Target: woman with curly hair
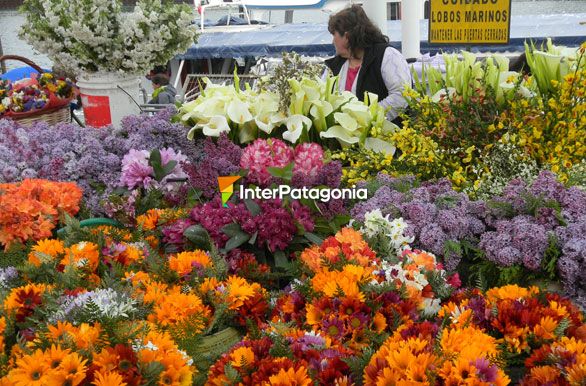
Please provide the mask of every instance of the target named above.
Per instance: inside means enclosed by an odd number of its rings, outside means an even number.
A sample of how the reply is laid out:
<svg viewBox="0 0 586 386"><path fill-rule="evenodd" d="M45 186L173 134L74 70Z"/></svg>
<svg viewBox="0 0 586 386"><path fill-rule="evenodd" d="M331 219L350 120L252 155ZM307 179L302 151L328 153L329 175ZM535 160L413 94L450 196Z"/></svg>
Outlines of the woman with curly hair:
<svg viewBox="0 0 586 386"><path fill-rule="evenodd" d="M411 85L411 77L407 62L400 52L389 46L389 38L382 34L381 30L369 19L360 5L353 5L331 16L328 25L328 30L333 36L333 41L336 51L336 56L325 62L334 75L339 75L339 85L340 91L350 91L363 101L365 92L369 92L378 95L379 104L386 108L390 108L386 118L397 123L400 111L408 106L402 94L405 83Z"/></svg>

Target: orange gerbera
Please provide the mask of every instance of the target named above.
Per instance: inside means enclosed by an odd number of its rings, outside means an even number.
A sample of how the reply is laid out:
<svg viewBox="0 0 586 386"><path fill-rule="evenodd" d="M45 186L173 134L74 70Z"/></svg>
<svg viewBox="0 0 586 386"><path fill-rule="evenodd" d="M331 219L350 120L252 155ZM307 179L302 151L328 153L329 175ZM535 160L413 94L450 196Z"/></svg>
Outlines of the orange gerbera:
<svg viewBox="0 0 586 386"><path fill-rule="evenodd" d="M45 386L47 379L47 373L49 369L47 361L43 351L39 349L30 355L26 355L16 361L16 368L9 372L8 377L16 386Z"/></svg>
<svg viewBox="0 0 586 386"><path fill-rule="evenodd" d="M583 385L586 380L586 364L584 361L586 358L582 356L581 360L577 360L577 363L570 367L567 371L567 379L571 385Z"/></svg>
<svg viewBox="0 0 586 386"><path fill-rule="evenodd" d="M507 285L502 287L492 288L486 292L486 298L490 303L494 303L499 300L507 300L505 299L515 300L525 298L531 295L539 293L538 287L534 287L526 288L515 285Z"/></svg>
<svg viewBox="0 0 586 386"><path fill-rule="evenodd" d="M68 344L75 343L76 347L81 350L88 350L93 349L94 346L100 342L102 330L100 323L95 323L91 325L83 323L78 326L74 326L68 322L57 322L56 326L51 325L47 326L48 330L47 336L52 340L57 341L62 341Z"/></svg>
<svg viewBox="0 0 586 386"><path fill-rule="evenodd" d="M552 366L540 366L530 369L530 377L538 383L543 385L548 383L550 384L554 384L558 381L559 375L559 370Z"/></svg>
<svg viewBox="0 0 586 386"><path fill-rule="evenodd" d="M475 360L479 358L493 355L497 355L498 351L496 344L496 340L475 327L469 326L470 327L452 329L443 331L441 336L440 345L444 353L448 356L452 355L457 356L461 359Z"/></svg>
<svg viewBox="0 0 586 386"><path fill-rule="evenodd" d="M211 312L209 308L203 304L202 300L198 296L193 294L174 293L165 296L158 300L153 310L153 313L148 316L148 320L152 322L157 323L163 326L174 325L195 318L201 318L202 322L200 327L202 330L205 326L202 320L209 318Z"/></svg>
<svg viewBox="0 0 586 386"><path fill-rule="evenodd" d="M44 239L37 242L33 247L30 252L28 256L28 261L37 267L41 265L42 256L39 254L43 254L55 259L60 255L64 253L65 249L64 245L62 241L57 239Z"/></svg>
<svg viewBox="0 0 586 386"><path fill-rule="evenodd" d="M91 385L98 386L125 386L128 384L123 381L123 377L118 373L114 371L106 371L102 372L94 372L94 381Z"/></svg>
<svg viewBox="0 0 586 386"><path fill-rule="evenodd" d="M226 295L229 306L230 309L235 310L242 306L246 300L255 296L256 292L261 289L260 285L256 283L251 284L246 281L246 279L236 276L230 276L226 281L227 292Z"/></svg>
<svg viewBox="0 0 586 386"><path fill-rule="evenodd" d="M53 369L57 369L61 364L64 358L68 356L71 350L67 349L62 349L60 346L52 345L50 349L45 352L48 357L49 368Z"/></svg>
<svg viewBox="0 0 586 386"><path fill-rule="evenodd" d="M286 370L281 368L278 373L269 377L268 385L275 386L308 386L312 384L312 380L308 375L307 371L305 367L301 366L296 370L293 368L289 368Z"/></svg>
<svg viewBox="0 0 586 386"><path fill-rule="evenodd" d="M253 351L250 347L239 347L233 351L230 355L231 360L230 364L235 368L248 367L254 363L255 359L255 355Z"/></svg>
<svg viewBox="0 0 586 386"><path fill-rule="evenodd" d="M555 331L559 323L553 319L553 318L549 316L544 316L546 317L542 317L539 324L534 326L534 334L539 338L547 340L555 338Z"/></svg>
<svg viewBox="0 0 586 386"><path fill-rule="evenodd" d="M100 254L98 249L98 245L91 242L80 242L66 249L66 254L60 263L63 265L72 265L75 267L80 268L87 272L93 272L98 268Z"/></svg>
<svg viewBox="0 0 586 386"><path fill-rule="evenodd" d="M143 230L151 230L149 231L155 230L161 214L163 210L159 209L149 209L145 214L137 216L136 221L138 227L142 227Z"/></svg>
<svg viewBox="0 0 586 386"><path fill-rule="evenodd" d="M169 266L172 270L176 272L181 276L189 275L196 268L207 268L212 266L212 262L208 254L200 249L195 251L187 251L179 253L173 256L169 260Z"/></svg>

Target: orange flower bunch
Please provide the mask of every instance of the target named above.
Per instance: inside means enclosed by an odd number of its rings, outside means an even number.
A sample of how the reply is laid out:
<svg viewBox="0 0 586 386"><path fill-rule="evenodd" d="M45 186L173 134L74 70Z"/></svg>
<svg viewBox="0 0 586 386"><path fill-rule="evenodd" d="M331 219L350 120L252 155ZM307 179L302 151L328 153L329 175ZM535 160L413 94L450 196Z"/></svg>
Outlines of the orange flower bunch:
<svg viewBox="0 0 586 386"><path fill-rule="evenodd" d="M406 326L396 331L373 356L364 371L364 385L397 384L414 384L477 385L481 386L506 385L511 382L500 367L490 361L498 354L496 340L475 327L456 328L443 330L439 339L439 348L434 348L435 339L432 335L424 334L412 334L418 330L412 327L410 332ZM421 330L426 331L427 327Z"/></svg>
<svg viewBox="0 0 586 386"><path fill-rule="evenodd" d="M155 300L153 311L148 317L149 321L164 327L169 326L176 326L185 323L196 323L195 327L201 331L205 328L205 324L211 315L211 310L205 305L200 297L191 293L182 293L180 286L174 286L163 292Z"/></svg>
<svg viewBox="0 0 586 386"><path fill-rule="evenodd" d="M35 179L28 179L18 183L0 184L0 243L7 249L15 242L25 242L30 239L39 240L50 236L58 221L60 211L73 216L79 211L79 205L82 195L82 191L75 183L59 182Z"/></svg>
<svg viewBox="0 0 586 386"><path fill-rule="evenodd" d="M31 283L21 287L13 288L7 297L4 301L4 310L7 315L14 315L17 322L23 322L28 317L32 315L36 308L43 304L43 295L53 287L43 284Z"/></svg>
<svg viewBox="0 0 586 386"><path fill-rule="evenodd" d="M45 338L49 341L59 345L75 348L81 351L90 352L94 351L97 347L105 343L106 339L104 336L104 332L99 323L90 324L84 323L75 326L69 322L57 322L57 325L49 325Z"/></svg>
<svg viewBox="0 0 586 386"><path fill-rule="evenodd" d="M153 231L159 226L178 219L184 217L188 213L186 209L159 209L150 209L145 213L141 215L137 216L136 221L137 227L141 228L146 231Z"/></svg>
<svg viewBox="0 0 586 386"><path fill-rule="evenodd" d="M521 385L528 386L539 386L547 384L558 385L581 385L586 383L586 339L582 339L563 337L562 339L542 348L538 350L529 358L525 362L526 367L529 371L521 383Z"/></svg>
<svg viewBox="0 0 586 386"><path fill-rule="evenodd" d="M268 320L266 319L269 306L268 300L269 296L268 293L259 283L253 282L249 282L244 278L237 276L230 276L224 281L219 281L213 277L205 279L199 287L200 293L210 301L212 307L216 308L221 304L226 304L234 316L234 322L241 326L246 326L247 320L251 320L260 326L264 326Z"/></svg>
<svg viewBox="0 0 586 386"><path fill-rule="evenodd" d="M48 350L39 349L30 354L25 355L16 360L16 366L11 369L7 376L7 381L16 386L72 385L73 386L81 385L84 381L88 370L87 359L85 359L79 354L68 349L64 349L59 346L52 345Z"/></svg>
<svg viewBox="0 0 586 386"><path fill-rule="evenodd" d="M168 334L151 330L142 338L132 344L119 344L107 347L100 351L93 354L93 362L92 366L95 370L94 377L101 380L100 385L117 385L121 384L136 385L148 383L147 374L143 374L142 370L146 368L151 364L157 363L163 366L157 382L151 384L185 386L192 384L192 378L195 370L191 365L191 359L181 352ZM116 381L120 383L106 383Z"/></svg>
<svg viewBox="0 0 586 386"><path fill-rule="evenodd" d="M323 270L318 272L311 280L312 288L317 292L331 298L336 297L345 297L358 299L361 301L365 301L365 296L360 290L359 286L367 283L375 279L372 275L373 267L366 268L361 266L347 264L343 267L341 271L333 271Z"/></svg>
<svg viewBox="0 0 586 386"><path fill-rule="evenodd" d="M195 270L200 270L204 268L208 268L212 266L212 261L209 255L205 252L201 250L197 250L195 251L185 251L172 256L169 259L169 265L170 269L177 273L181 278L189 275Z"/></svg>
<svg viewBox="0 0 586 386"><path fill-rule="evenodd" d="M348 263L358 265L365 267L371 266L378 261L375 254L359 232L351 228L342 228L335 236L327 238L320 246L315 245L308 248L301 253L300 258L306 266L314 272L319 272L325 269L339 269Z"/></svg>

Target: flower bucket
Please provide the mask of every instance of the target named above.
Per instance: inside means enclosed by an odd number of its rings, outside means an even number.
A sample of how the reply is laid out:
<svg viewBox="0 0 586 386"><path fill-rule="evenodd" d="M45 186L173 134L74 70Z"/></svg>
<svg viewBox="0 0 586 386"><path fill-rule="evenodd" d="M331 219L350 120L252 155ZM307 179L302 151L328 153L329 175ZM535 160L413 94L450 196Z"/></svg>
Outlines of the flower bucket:
<svg viewBox="0 0 586 386"><path fill-rule="evenodd" d="M123 117L130 115L136 115L140 113L140 108L137 102L139 99L139 88L140 80L137 76L131 75L122 75L114 73L85 73L78 79L77 84L80 90L86 125L94 127L103 127L111 124L118 128Z"/></svg>
<svg viewBox="0 0 586 386"><path fill-rule="evenodd" d="M229 350L232 346L241 340L241 335L236 329L229 327L214 334L204 337L200 345L195 351L199 354L213 360Z"/></svg>

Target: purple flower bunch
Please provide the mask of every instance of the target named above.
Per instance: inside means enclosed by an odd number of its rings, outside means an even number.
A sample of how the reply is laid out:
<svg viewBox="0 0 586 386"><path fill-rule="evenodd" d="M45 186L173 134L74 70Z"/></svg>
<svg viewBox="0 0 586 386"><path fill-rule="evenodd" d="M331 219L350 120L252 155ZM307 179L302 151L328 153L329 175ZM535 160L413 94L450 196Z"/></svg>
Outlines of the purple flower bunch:
<svg viewBox="0 0 586 386"><path fill-rule="evenodd" d="M73 124L60 124L51 126L43 122L38 122L26 128L11 120L0 119L0 182L12 182L30 178L41 178L76 182L84 191L85 204L92 216L101 215L105 212L100 202L110 194L119 184L122 158L132 149L162 149L170 147L179 151L190 161L197 161L201 156L201 144L187 140L185 126L169 122L173 111L169 109L153 116L131 116L123 120L121 129L107 128L98 129L81 127Z"/></svg>
<svg viewBox="0 0 586 386"><path fill-rule="evenodd" d="M377 208L395 218L402 217L408 224L406 235L415 237L414 246L431 252L443 258L446 268L453 271L462 259L462 242L467 241L469 245L482 251L485 258L500 267L518 266L523 268L534 277L561 277L565 292L586 307L586 286L580 274L586 269L586 192L575 187L565 188L556 178L554 174L543 170L532 184L528 184L519 179L511 181L500 195L488 201L470 201L466 195L453 191L447 180L427 182L417 186L411 177L394 178L380 174L375 181L376 190L368 201L357 204L351 211L352 217L358 221L363 221L365 213Z"/></svg>
<svg viewBox="0 0 586 386"><path fill-rule="evenodd" d="M201 191L204 197L211 198L217 194L218 190L218 182L217 177L224 176L237 175L240 170L240 161L242 153L242 149L233 143L223 132L215 143L210 136L204 142L199 163L184 167L191 185Z"/></svg>
<svg viewBox="0 0 586 386"><path fill-rule="evenodd" d="M380 172L376 180L377 189L369 200L357 204L351 211L352 218L360 222L364 220L364 215L375 209L380 209L383 216L388 214L393 218L402 217L408 225L405 236L414 238L413 247L429 251L443 258L446 270L455 270L462 257L461 248L453 247L464 241L474 242L485 230L485 226L479 214L479 202L470 201L466 194L457 192L453 190L449 181L445 179L434 182L426 182L417 187L414 177L392 178Z"/></svg>
<svg viewBox="0 0 586 386"><path fill-rule="evenodd" d="M176 186L174 183L167 181L170 179L180 179L188 177L183 170L182 165L187 163L187 157L180 152L182 151L177 152L171 148L159 149L161 158L161 164L163 167L173 161L176 163L173 169L160 181L154 180L155 172L149 161L151 153L147 150L138 150L132 149L122 158L122 173L120 179L120 184L129 189L142 188L147 189L156 188L165 191L170 191L175 190Z"/></svg>
<svg viewBox="0 0 586 386"><path fill-rule="evenodd" d="M277 199L255 201L260 210L255 216L250 212L244 203L229 203L227 207L223 207L219 196L210 201L202 205L197 206L191 211L190 219L194 224L199 224L206 230L219 248L225 247L227 242L230 238L222 229L226 225L234 223L238 224L243 232L251 236L256 233L255 245L260 248L266 248L270 251L285 250L298 232L298 225L308 232L313 231L315 225L309 209L294 200L288 208L282 201Z"/></svg>

